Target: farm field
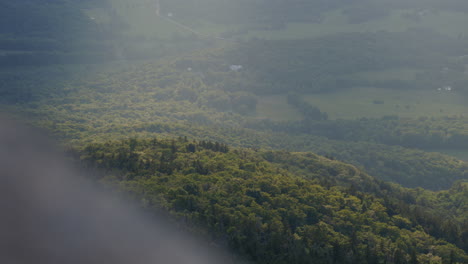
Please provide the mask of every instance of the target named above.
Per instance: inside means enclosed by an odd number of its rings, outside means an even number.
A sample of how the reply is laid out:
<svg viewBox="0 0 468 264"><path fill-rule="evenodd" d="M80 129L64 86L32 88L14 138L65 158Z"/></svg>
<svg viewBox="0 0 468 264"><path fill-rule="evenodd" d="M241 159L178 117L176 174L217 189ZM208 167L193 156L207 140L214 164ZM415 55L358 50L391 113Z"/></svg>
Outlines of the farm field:
<svg viewBox="0 0 468 264"><path fill-rule="evenodd" d="M247 34L247 38L252 37L259 37L269 39L292 39L312 37L316 37L340 33L353 32L375 32L379 31L400 32L413 28L431 28L442 34L453 36L457 36L461 34L467 34L468 30L464 27L455 27L452 25L459 25L468 24L468 18L463 13L453 12L445 12L429 13L417 20L413 20L402 18L406 14L417 12L414 10L397 10L382 18L372 20L362 23L351 24L347 22L347 18L343 15L343 10L334 10L326 14L320 23L288 23L283 30L256 30L251 31Z"/></svg>
<svg viewBox="0 0 468 264"><path fill-rule="evenodd" d="M397 115L401 117L411 117L415 118L425 116L431 116L438 117L460 115L468 115L468 106L465 98L461 96L454 91L420 90L397 90L373 88L355 88L332 93L310 94L303 96L307 101L321 110L327 113L330 119L353 119L365 117L381 117L391 115ZM275 95L263 97L259 100L257 107L257 118L268 118L279 121L288 120L297 120L301 118L298 113L293 111L286 101L286 95Z"/></svg>
<svg viewBox="0 0 468 264"><path fill-rule="evenodd" d="M432 116L437 117L468 114L468 105L464 104L467 102L454 91L420 90L397 90L373 88L356 88L336 93L318 94L304 96L310 103L317 106L323 111L327 112L332 119L351 119L363 117L380 117L388 115L397 115L403 117L411 117Z"/></svg>

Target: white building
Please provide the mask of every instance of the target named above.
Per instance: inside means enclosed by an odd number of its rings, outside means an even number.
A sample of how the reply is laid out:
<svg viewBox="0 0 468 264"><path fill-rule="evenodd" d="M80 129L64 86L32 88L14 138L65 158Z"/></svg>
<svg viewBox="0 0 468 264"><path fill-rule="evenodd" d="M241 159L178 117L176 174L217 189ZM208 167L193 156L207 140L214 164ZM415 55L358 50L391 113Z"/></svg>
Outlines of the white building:
<svg viewBox="0 0 468 264"><path fill-rule="evenodd" d="M238 71L242 69L244 67L241 65L230 65L230 67L229 67L231 71Z"/></svg>

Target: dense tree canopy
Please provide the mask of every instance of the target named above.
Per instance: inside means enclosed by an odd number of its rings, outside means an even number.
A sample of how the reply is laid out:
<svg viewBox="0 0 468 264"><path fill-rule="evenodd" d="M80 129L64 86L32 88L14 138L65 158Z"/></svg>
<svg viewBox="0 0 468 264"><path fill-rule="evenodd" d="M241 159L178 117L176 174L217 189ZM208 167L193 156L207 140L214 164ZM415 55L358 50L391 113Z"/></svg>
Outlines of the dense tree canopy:
<svg viewBox="0 0 468 264"><path fill-rule="evenodd" d="M113 186L140 201L142 206L148 208L166 208L190 224L197 224L203 227L199 232L208 232L217 243L227 243L238 252L259 263L416 263L431 263L439 258L440 263L462 263L467 260L466 254L460 249L437 238L442 238L452 241L462 247L466 247L464 237L467 231L462 219L466 219L466 183L455 185L453 190L438 193L407 189L377 181L354 167L309 153L261 152L245 149L231 149L226 145L208 141L196 142L181 138L177 140L131 140L89 145L79 154L83 163L105 169L109 172L109 176L100 179L101 184ZM454 217L450 219L444 219L444 214L450 211Z"/></svg>

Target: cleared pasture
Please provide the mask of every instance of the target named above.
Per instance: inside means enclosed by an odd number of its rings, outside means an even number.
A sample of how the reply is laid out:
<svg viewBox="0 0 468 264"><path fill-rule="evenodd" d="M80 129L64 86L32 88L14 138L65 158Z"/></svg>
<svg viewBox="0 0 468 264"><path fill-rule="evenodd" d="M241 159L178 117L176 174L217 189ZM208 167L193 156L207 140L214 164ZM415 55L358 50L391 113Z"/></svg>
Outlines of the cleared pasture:
<svg viewBox="0 0 468 264"><path fill-rule="evenodd" d="M391 115L395 115L403 117L433 117L463 115L468 115L468 105L465 98L455 91L421 90L398 90L374 88L355 88L331 93L309 94L303 96L310 104L317 106L320 110L328 113L330 119L353 119L365 117L381 117ZM286 95L276 95L259 98L257 109L257 118L270 118L274 120L297 120L301 118L299 113L294 110L287 104Z"/></svg>

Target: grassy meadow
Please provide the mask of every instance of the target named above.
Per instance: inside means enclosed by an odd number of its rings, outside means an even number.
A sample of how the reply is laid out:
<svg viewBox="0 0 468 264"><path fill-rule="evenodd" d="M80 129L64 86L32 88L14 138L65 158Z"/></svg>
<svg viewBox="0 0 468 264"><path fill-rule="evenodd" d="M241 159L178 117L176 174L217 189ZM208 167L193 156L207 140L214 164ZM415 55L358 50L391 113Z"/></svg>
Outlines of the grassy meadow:
<svg viewBox="0 0 468 264"><path fill-rule="evenodd" d="M425 116L434 117L438 117L460 115L468 115L468 104L466 104L466 98L462 97L454 91L422 90L397 90L374 88L354 88L334 93L309 94L304 96L308 102L316 106L323 111L327 112L330 119L353 119L365 117L369 118L374 117L376 118L391 115L397 115L403 117L411 117L416 118ZM299 113L294 111L291 106L287 104L286 95L275 95L263 97L259 100L257 108L257 118L268 118L279 121L290 120L297 120L301 118Z"/></svg>

